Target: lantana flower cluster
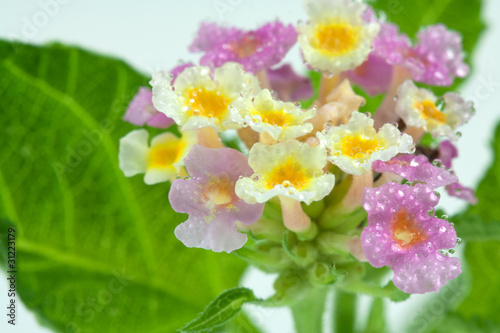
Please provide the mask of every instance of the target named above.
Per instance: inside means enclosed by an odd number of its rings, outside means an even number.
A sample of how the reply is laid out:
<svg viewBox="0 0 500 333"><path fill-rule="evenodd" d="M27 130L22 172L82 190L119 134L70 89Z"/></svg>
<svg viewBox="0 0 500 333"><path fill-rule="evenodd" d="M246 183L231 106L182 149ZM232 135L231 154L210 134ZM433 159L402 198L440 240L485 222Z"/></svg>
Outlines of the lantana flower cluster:
<svg viewBox="0 0 500 333"><path fill-rule="evenodd" d="M273 21L251 31L202 22L189 50L202 55L198 63L186 63L171 70L154 73L149 87L140 87L125 113L124 120L140 127L120 139L119 164L126 177L144 173L144 184L165 187L164 204L188 216L186 221L176 226L174 235L186 246L234 253L267 271L300 272L312 285L338 283L339 287L370 280L370 276L359 276L359 266L388 267L393 271L393 283L407 294L436 291L461 273L461 261L450 255L458 240L453 224L435 214L440 197L437 190L442 187L452 196L474 203L476 199L472 190L462 185L452 168L452 160L458 156L453 142L460 138L456 131L475 114L472 104L453 91L437 97L429 87L451 85L456 77L464 77L468 72L460 35L440 24L422 28L414 44L393 24L384 19L365 3L351 0L305 0L306 16L303 24L296 25ZM309 71L309 76L298 74L283 59L294 47L300 51ZM354 85L371 95L384 93L385 99L378 108L366 109L364 97L355 93ZM316 71L321 73L320 89L314 94L311 78ZM432 144L422 148L420 143L423 136L432 138ZM149 139L153 127L164 131Z"/></svg>

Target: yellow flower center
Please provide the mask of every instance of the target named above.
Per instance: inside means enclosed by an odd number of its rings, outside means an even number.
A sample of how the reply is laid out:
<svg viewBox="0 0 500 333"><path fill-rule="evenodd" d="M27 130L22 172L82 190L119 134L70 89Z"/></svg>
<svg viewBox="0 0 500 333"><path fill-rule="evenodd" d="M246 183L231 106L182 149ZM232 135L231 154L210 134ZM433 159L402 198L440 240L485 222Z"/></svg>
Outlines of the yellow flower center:
<svg viewBox="0 0 500 333"><path fill-rule="evenodd" d="M393 234L393 238L401 248L405 249L413 246L427 240L428 236L420 227L415 221L414 217L408 214L408 213L403 207L392 217L391 224L391 230Z"/></svg>
<svg viewBox="0 0 500 333"><path fill-rule="evenodd" d="M163 168L172 166L176 162L184 147L180 142L180 139L178 141L161 144L155 146L151 148L149 155L149 161L148 166L154 168Z"/></svg>
<svg viewBox="0 0 500 333"><path fill-rule="evenodd" d="M226 114L228 110L228 106L231 102L219 91L215 91L207 90L203 88L195 88L188 91L187 96L187 102L189 107L190 105L192 115L208 117L209 118L217 118L220 122Z"/></svg>
<svg viewBox="0 0 500 333"><path fill-rule="evenodd" d="M428 100L426 100L422 102L417 104L416 107L424 119L431 119L437 122L441 123L445 123L446 121L446 115L437 109L434 103Z"/></svg>
<svg viewBox="0 0 500 333"><path fill-rule="evenodd" d="M235 197L234 186L234 182L230 181L228 177L220 177L218 178L211 178L209 182L203 186L202 196L205 201L208 205L215 206L226 205L232 203Z"/></svg>
<svg viewBox="0 0 500 333"><path fill-rule="evenodd" d="M283 127L289 124L291 119L290 115L286 114L283 110L274 110L270 111L264 111L257 114L261 117L263 123L266 123L275 126L279 127Z"/></svg>
<svg viewBox="0 0 500 333"><path fill-rule="evenodd" d="M339 143L341 149L342 155L351 157L355 159L363 159L370 155L374 152L379 151L382 147L377 139L372 139L366 138L360 135L354 136L346 136L341 139Z"/></svg>
<svg viewBox="0 0 500 333"><path fill-rule="evenodd" d="M292 159L290 159L283 164L279 166L274 168L265 179L265 187L270 190L274 188L277 185L283 185L284 187L288 187L292 186L296 189L299 190L305 186L309 182L308 171L302 168L302 165Z"/></svg>
<svg viewBox="0 0 500 333"><path fill-rule="evenodd" d="M348 24L342 23L334 23L336 24L324 25L317 25L316 32L317 48L332 55L339 55L348 52L355 48L358 40L359 27L354 27Z"/></svg>

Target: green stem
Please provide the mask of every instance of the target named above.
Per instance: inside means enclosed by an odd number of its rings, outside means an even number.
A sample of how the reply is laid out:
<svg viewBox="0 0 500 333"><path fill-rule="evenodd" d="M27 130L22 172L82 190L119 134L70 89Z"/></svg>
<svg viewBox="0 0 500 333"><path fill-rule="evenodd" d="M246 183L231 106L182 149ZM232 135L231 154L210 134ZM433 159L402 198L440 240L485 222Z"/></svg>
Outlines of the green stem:
<svg viewBox="0 0 500 333"><path fill-rule="evenodd" d="M324 288L311 288L305 295L305 297L291 306L291 309L294 320L297 333L321 333L323 330L323 316L328 289Z"/></svg>
<svg viewBox="0 0 500 333"><path fill-rule="evenodd" d="M385 321L385 317L384 300L383 298L375 298L372 303L370 312L368 320L365 328L364 333L386 333L387 329Z"/></svg>
<svg viewBox="0 0 500 333"><path fill-rule="evenodd" d="M356 294L343 292L341 291L336 291L335 295L334 332L341 333L353 333L354 329L356 306L357 298Z"/></svg>

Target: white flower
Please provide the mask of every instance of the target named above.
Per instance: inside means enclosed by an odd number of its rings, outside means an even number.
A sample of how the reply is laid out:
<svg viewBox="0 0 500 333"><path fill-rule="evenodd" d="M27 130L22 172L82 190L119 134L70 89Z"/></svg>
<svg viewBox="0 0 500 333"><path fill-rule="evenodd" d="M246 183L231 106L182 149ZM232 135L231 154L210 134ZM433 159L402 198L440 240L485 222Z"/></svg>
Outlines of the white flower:
<svg viewBox="0 0 500 333"><path fill-rule="evenodd" d="M309 23L298 27L299 34L298 41L304 55L305 60L314 68L337 74L343 71L353 69L365 61L372 48L372 42L380 29L379 24L375 22L365 23L360 16L366 9L366 4L349 0L306 0L305 4L309 19Z"/></svg>
<svg viewBox="0 0 500 333"><path fill-rule="evenodd" d="M446 93L443 97L444 106L439 107L439 100L433 93L428 90L417 87L411 80L406 80L398 89L397 93L398 99L396 105L396 113L403 119L407 126L420 127L434 136L446 136L453 140L457 140L455 129L464 124L471 118L474 113L474 109L471 102L466 101L459 95L455 93Z"/></svg>
<svg viewBox="0 0 500 333"><path fill-rule="evenodd" d="M231 116L234 121L243 125L246 124L251 127L254 131L261 133L266 132L275 140L280 141L290 140L304 135L308 133L313 129L313 125L309 123L305 123L305 121L312 118L316 113L315 107L305 112L300 107L290 102L284 102L273 99L271 93L268 89L264 89L257 94L254 98L240 98L234 102L231 108Z"/></svg>
<svg viewBox="0 0 500 333"><path fill-rule="evenodd" d="M248 95L254 94L260 89L257 78L253 75L245 72L239 64L229 62L220 67L215 69L212 77L209 67L201 66L188 67L176 78L175 83L171 84L172 76L164 71L155 73L150 83L153 88L153 103L156 109L173 119L183 130L198 129L205 127L213 127L219 131L240 128L239 124L231 120L230 116L229 107L241 94Z"/></svg>
<svg viewBox="0 0 500 333"><path fill-rule="evenodd" d="M124 173L126 177L131 177L137 174L145 173L144 182L149 185L174 179L178 175L183 164L183 159L189 152L191 148L196 142L196 133L189 131L184 132L180 139L173 134L168 132L155 136L151 141L151 145L148 144L149 135L147 131L143 129L139 129L131 132L120 139L119 156L119 167Z"/></svg>
<svg viewBox="0 0 500 333"><path fill-rule="evenodd" d="M361 175L370 170L373 162L377 160L386 161L400 153L410 153L413 149L413 139L407 134L401 134L399 130L392 124L386 124L377 132L373 125L375 121L363 113L353 112L348 123L344 125L331 127L326 131L317 134L317 138L329 151L329 160L345 172L354 175Z"/></svg>
<svg viewBox="0 0 500 333"><path fill-rule="evenodd" d="M294 140L273 145L267 145L257 142L250 151L248 163L255 173L252 177L244 177L237 181L235 190L237 195L248 203L262 203L278 195L282 195L309 204L313 201L320 200L330 193L335 183L335 175L323 172L327 162L325 149L320 146L312 147Z"/></svg>

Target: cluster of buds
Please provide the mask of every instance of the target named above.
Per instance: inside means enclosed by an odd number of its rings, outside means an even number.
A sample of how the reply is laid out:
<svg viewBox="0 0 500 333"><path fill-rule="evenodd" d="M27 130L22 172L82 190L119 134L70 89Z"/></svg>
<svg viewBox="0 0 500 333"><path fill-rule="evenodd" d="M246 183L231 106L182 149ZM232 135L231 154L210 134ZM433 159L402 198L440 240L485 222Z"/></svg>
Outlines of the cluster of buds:
<svg viewBox="0 0 500 333"><path fill-rule="evenodd" d="M439 199L438 188L444 186L449 194L474 203L473 191L461 185L450 165L457 152L451 141L458 140L457 128L467 122L474 112L472 104L453 92L437 98L430 90L417 87L416 82L434 86L450 86L456 77L464 77L468 72L459 35L441 25L422 28L415 45L392 24L381 19L365 3L349 0L306 0L307 23L295 26L274 21L252 32L203 23L189 51L203 53L199 64L183 64L168 72L154 72L150 89L142 86L127 110L124 119L136 125L161 128L167 130L150 141L147 129L134 130L120 140L119 164L127 177L144 173L145 184L171 182L168 200L175 211L189 214L188 219L176 227L175 235L184 245L220 252L233 252L266 271L281 273L275 285L278 292L286 289L289 275L299 276L302 284L355 286L371 277L365 277L368 265L378 268L386 266L394 271L393 283L406 293L424 293L437 290L461 273L460 259L449 255L459 240L451 222L434 215ZM279 63L297 41L309 69L323 73L319 90L310 108L299 102L314 95L310 79L295 73L290 65ZM351 82L370 95L386 94L377 110L363 110L365 99L354 92ZM433 146L420 149L419 142L425 134L433 137Z"/></svg>

